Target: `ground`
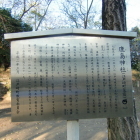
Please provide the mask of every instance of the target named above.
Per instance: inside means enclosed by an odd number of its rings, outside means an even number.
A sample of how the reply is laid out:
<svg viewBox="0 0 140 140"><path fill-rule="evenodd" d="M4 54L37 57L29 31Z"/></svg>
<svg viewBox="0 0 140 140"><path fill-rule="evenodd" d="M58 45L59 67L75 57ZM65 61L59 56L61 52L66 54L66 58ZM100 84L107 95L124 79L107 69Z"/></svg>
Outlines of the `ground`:
<svg viewBox="0 0 140 140"><path fill-rule="evenodd" d="M50 121L30 122L11 122L11 106L10 87L10 83L9 74L10 76L9 70L4 73L0 73L0 123L0 140L50 140L66 140L67 132L67 122L65 121ZM80 120L79 123L80 127L79 133L80 131L80 140L107 140L107 123L106 119L88 119L84 120ZM140 120L140 97L139 91L135 93L136 104L138 119ZM140 121L139 122L139 128L140 126ZM3 93L5 92L6 94Z"/></svg>
<svg viewBox="0 0 140 140"><path fill-rule="evenodd" d="M10 99L10 95L7 95L1 103L0 101L0 140L66 140L67 132L66 125L67 127L67 122L65 121L51 121L31 122L27 122L29 123L23 122L11 122L11 110ZM107 128L106 119L90 119L88 120L80 120L79 125L80 123L80 140L106 140L107 138Z"/></svg>

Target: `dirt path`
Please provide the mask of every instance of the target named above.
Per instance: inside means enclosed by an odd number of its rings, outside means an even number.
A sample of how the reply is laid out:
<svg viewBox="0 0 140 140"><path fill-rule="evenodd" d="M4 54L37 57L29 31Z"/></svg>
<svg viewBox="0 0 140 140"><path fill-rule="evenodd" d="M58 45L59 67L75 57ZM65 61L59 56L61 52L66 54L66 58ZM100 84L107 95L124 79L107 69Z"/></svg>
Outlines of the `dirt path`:
<svg viewBox="0 0 140 140"><path fill-rule="evenodd" d="M10 79L9 80L10 74L10 69L6 71L6 72L0 69L0 140L66 140L67 130L66 131L67 122L65 121L51 121L31 122L11 122L11 103L10 92L6 95L7 91L10 91ZM107 128L106 119L93 119L91 120L80 120L79 124L80 126L80 140L106 140L107 138Z"/></svg>
<svg viewBox="0 0 140 140"><path fill-rule="evenodd" d="M11 122L11 107L10 94L8 94L4 96L4 100L0 102L0 140L66 140L66 121L51 121L31 122ZM80 120L79 125L80 123L80 140L107 140L107 128L106 119L90 119L86 120ZM136 96L136 100L137 114L140 120L140 97L139 95L134 95ZM140 121L139 122L139 128L140 126Z"/></svg>
<svg viewBox="0 0 140 140"><path fill-rule="evenodd" d="M0 102L0 140L66 140L66 121L51 121L31 122L11 122L11 109L10 98L10 94L4 97L4 100ZM107 140L107 128L106 119L90 119L86 120L80 120L79 125L80 123L80 140Z"/></svg>
<svg viewBox="0 0 140 140"><path fill-rule="evenodd" d="M11 122L11 103L10 92L4 96L2 95L3 96L0 95L0 140L66 140L67 131L66 128L67 122L65 121L51 121L31 122ZM106 119L88 119L84 120L80 120L79 125L80 123L80 140L107 140L107 124ZM135 95L137 112L138 120L140 120L140 92L136 93L134 93ZM4 78L9 77L9 73L7 71L6 75L1 75L1 78ZM140 128L140 121L138 121L139 126ZM6 85L8 82L3 83ZM9 87L9 84L6 86Z"/></svg>

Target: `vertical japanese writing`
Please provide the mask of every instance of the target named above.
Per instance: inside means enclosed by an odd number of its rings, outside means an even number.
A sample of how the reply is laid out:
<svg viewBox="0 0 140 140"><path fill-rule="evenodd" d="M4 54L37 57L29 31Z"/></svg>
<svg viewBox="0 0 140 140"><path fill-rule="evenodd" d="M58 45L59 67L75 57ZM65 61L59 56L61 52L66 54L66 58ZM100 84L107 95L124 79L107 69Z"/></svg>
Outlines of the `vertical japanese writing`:
<svg viewBox="0 0 140 140"><path fill-rule="evenodd" d="M68 78L69 76L68 81L68 86L69 100L69 105L70 107L69 111L71 115L72 113L72 79L71 70L72 72L71 65L71 60L72 62L71 58L71 54L72 48L71 49L70 44L68 44Z"/></svg>
<svg viewBox="0 0 140 140"><path fill-rule="evenodd" d="M32 64L31 55L31 47L32 46L28 45L28 95L29 99L28 97L29 101L29 114L31 117L32 113L32 106L31 108L32 103L31 98L32 98L31 89L31 68Z"/></svg>
<svg viewBox="0 0 140 140"><path fill-rule="evenodd" d="M34 73L34 86L33 84L34 88L34 102L35 112L35 116L37 116L37 104L38 106L37 97L37 70L36 72L37 68L37 58L35 57L37 54L36 50L37 48L36 43L34 46L34 60L33 58L34 70L35 70Z"/></svg>
<svg viewBox="0 0 140 140"><path fill-rule="evenodd" d="M101 112L101 89L100 85L101 87L100 82L100 73L99 60L99 47L97 43L96 44L96 61L97 75L97 80L96 78L97 82L97 86L98 100L98 110L100 114Z"/></svg>
<svg viewBox="0 0 140 140"><path fill-rule="evenodd" d="M60 72L59 71L60 65L59 67L60 63L60 59L59 52L60 54L59 45L58 43L56 48L57 50L56 54L57 52L56 56L57 54L57 59L56 57L57 61L56 59L57 63L56 65L57 71L58 76Z"/></svg>
<svg viewBox="0 0 140 140"><path fill-rule="evenodd" d="M25 46L23 44L22 51L22 72L23 74L22 78L25 78L25 62L26 64L25 55Z"/></svg>
<svg viewBox="0 0 140 140"><path fill-rule="evenodd" d="M86 93L87 98L86 96L87 108L87 113L90 113L90 85L88 73L89 71L88 70L89 66L88 61L88 51L86 43L85 46L85 61L86 75L86 89L87 95Z"/></svg>
<svg viewBox="0 0 140 140"><path fill-rule="evenodd" d="M120 69L122 76L121 75L122 83L122 94L123 98L122 102L123 106L123 109L127 109L127 105L126 107L127 103L126 88L126 59L125 50L123 46L121 46L120 48L119 46L120 58L120 62L121 68Z"/></svg>
<svg viewBox="0 0 140 140"><path fill-rule="evenodd" d="M42 53L43 49L42 51L42 46L40 46L39 49L39 65L40 69L39 74L40 72L39 76L39 80L40 92L40 112L42 116L43 114L43 89L42 91L43 85L43 58Z"/></svg>
<svg viewBox="0 0 140 140"><path fill-rule="evenodd" d="M12 78L13 94L14 100L12 100L13 108L14 112L11 114L16 114L18 118L21 116L23 120L33 120L34 118L39 120L44 119L79 119L97 117L108 117L109 114L112 117L117 116L117 114L124 115L124 114L129 115L131 111L130 103L132 102L130 93L131 89L131 75L129 76L131 69L128 64L130 63L129 56L128 42L123 43L123 39L117 38L117 39L106 37L90 37L74 36L58 37L52 36L54 37L40 38L38 40L30 39L30 41L24 40L24 45L20 46L22 41L11 42L12 44L17 43L12 52L12 65L15 65L12 69ZM28 109L21 109L25 107ZM16 120L16 116L13 120Z"/></svg>
<svg viewBox="0 0 140 140"><path fill-rule="evenodd" d="M65 49L65 44L62 44L62 64L63 78L63 84L62 82L63 86L63 91L64 95L63 95L64 109L64 115L68 115L67 104L67 98L66 94L67 96L66 92L67 94L66 87L67 87L66 82L66 62Z"/></svg>
<svg viewBox="0 0 140 140"><path fill-rule="evenodd" d="M20 101L19 103L20 98L19 94L20 90L19 86L20 88L20 84L19 79L16 79L16 83L15 81L16 87L15 86L16 90L16 113L19 114L20 112Z"/></svg>
<svg viewBox="0 0 140 140"><path fill-rule="evenodd" d="M101 48L101 52L102 66L102 77L103 75L102 80L103 89L102 90L104 98L104 101L102 101L103 103L103 109L105 113L107 111L107 107L106 96L106 88L107 82L105 70L105 46L102 45Z"/></svg>
<svg viewBox="0 0 140 140"><path fill-rule="evenodd" d="M74 82L75 96L75 102L76 100L75 106L76 114L78 114L78 89L77 85L78 87L77 83L77 79L78 81L77 76L77 46L73 46L74 58ZM72 106L72 102L73 98L71 101L71 106L70 113L72 114L73 113ZM71 97L72 99L72 96Z"/></svg>
<svg viewBox="0 0 140 140"><path fill-rule="evenodd" d="M51 82L52 96L52 114L55 114L55 98L54 85L55 87L54 82L54 78L55 64L55 59L54 52L54 48L55 47L51 46L51 76L52 84Z"/></svg>
<svg viewBox="0 0 140 140"><path fill-rule="evenodd" d="M117 83L116 70L116 65L115 52L116 48L115 50L115 46L112 46L112 53L113 57L112 55L113 65L113 82L112 80L114 87L113 91L114 89L115 102L115 110L117 113L118 109L118 103L117 105L118 100L118 96L117 87Z"/></svg>
<svg viewBox="0 0 140 140"><path fill-rule="evenodd" d="M16 54L16 73L19 74L19 63L20 59L19 55L19 51L17 51Z"/></svg>
<svg viewBox="0 0 140 140"><path fill-rule="evenodd" d="M19 99L20 99L19 95L20 89L19 88L20 86L19 79L16 79L16 113L19 114L20 110L20 106Z"/></svg>
<svg viewBox="0 0 140 140"><path fill-rule="evenodd" d="M46 78L45 82L46 86L45 84L46 92L46 98L47 102L49 102L48 93L49 95L48 90L48 86L49 88L48 81L48 77L49 79L48 74L48 62L49 64L48 59L48 45L46 43L45 50L45 74Z"/></svg>
<svg viewBox="0 0 140 140"><path fill-rule="evenodd" d="M95 109L96 105L94 104L96 104L95 97L95 81L94 74L95 76L94 65L94 61L93 48L91 48L90 51L90 58L91 72L91 87L92 97L93 95L92 101L93 113L95 113ZM91 43L91 45L92 45L92 44Z"/></svg>
<svg viewBox="0 0 140 140"><path fill-rule="evenodd" d="M27 67L26 62L27 64L25 54L26 54L25 51L26 49L24 48L26 48L23 44L22 49L22 59L21 57L22 61L22 73L21 71L22 75L22 80L24 81L26 77L26 74L25 74ZM15 91L18 93L17 97L18 97L17 101L19 101L19 96L20 98L19 93L19 91ZM18 102L17 105L19 104ZM17 81L19 81L18 79ZM20 64L21 64L21 63L20 62ZM20 86L19 85L19 87L20 87ZM19 107L18 106L18 108L19 108Z"/></svg>
<svg viewBox="0 0 140 140"><path fill-rule="evenodd" d="M17 78L15 82L15 86L16 98L16 113L19 114L20 112L20 101L19 103L20 98L19 94L20 92L20 80ZM19 51L17 51L16 54L16 73L19 74L19 63L20 59L19 55Z"/></svg>
<svg viewBox="0 0 140 140"><path fill-rule="evenodd" d="M106 45L107 57L108 55L107 60L107 65L106 63L107 67L107 71L108 75L107 73L107 78L109 93L109 107L112 108L112 93L111 88L112 90L112 86L111 83L112 85L111 80L111 65L112 65L110 61L109 52L109 44L107 43ZM113 59L113 63L115 61L114 57ZM113 52L112 53L114 56Z"/></svg>

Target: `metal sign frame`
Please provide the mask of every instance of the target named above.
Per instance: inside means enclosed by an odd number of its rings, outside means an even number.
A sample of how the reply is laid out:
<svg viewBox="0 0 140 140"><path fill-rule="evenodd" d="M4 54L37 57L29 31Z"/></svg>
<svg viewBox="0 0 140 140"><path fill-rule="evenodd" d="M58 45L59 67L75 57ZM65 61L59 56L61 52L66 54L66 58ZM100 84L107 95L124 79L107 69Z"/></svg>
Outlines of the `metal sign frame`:
<svg viewBox="0 0 140 140"><path fill-rule="evenodd" d="M135 37L136 33L132 32L112 31L105 31L73 29L68 29L66 30L58 30L38 32L17 33L4 35L6 39L11 40L11 57L12 101L12 121L32 121L58 119L71 120L93 118L114 117L133 116L133 102L131 88L131 71L130 60L129 39Z"/></svg>

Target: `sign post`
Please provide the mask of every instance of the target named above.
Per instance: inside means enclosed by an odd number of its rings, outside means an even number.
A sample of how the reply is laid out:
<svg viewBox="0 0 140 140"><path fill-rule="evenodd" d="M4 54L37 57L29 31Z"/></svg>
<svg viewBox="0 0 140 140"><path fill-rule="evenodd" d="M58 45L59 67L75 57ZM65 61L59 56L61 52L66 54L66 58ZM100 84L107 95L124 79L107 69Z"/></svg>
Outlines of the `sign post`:
<svg viewBox="0 0 140 140"><path fill-rule="evenodd" d="M68 121L67 122L67 140L79 140L79 120L70 120Z"/></svg>

